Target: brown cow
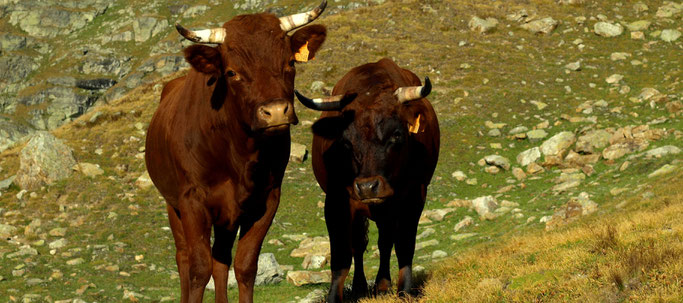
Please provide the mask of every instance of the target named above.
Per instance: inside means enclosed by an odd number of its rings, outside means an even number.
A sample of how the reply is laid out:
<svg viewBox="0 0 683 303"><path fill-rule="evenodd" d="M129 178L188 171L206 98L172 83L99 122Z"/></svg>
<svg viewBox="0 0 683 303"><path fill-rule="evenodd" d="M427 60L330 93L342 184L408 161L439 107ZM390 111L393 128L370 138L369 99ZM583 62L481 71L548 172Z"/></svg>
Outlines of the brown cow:
<svg viewBox="0 0 683 303"><path fill-rule="evenodd" d="M216 302L227 302L227 283L233 243L239 230L239 241L234 261L234 271L238 282L240 302L251 302L261 244L279 205L281 185L290 150L290 124L298 123L293 105L295 72L294 63L312 59L327 36L323 25L308 26L289 35L289 31L311 22L321 14L327 4L323 3L311 12L280 18L268 13L238 16L216 29L190 31L178 25L177 30L189 40L218 46L192 45L183 51L192 68L188 75L169 82L162 91L161 102L149 126L146 144L146 163L150 176L167 203L167 211L176 246L176 257L181 283L181 302L201 302L206 284L212 275L216 285ZM212 226L215 240L212 247L210 242Z"/></svg>
<svg viewBox="0 0 683 303"><path fill-rule="evenodd" d="M353 256L355 267L352 291L356 296L367 294L368 288L363 267L363 254L367 246L368 218L376 222L379 233L380 266L376 278L376 289L381 292L389 290L391 283L389 263L392 248L395 244L399 268L398 293L410 292L412 287L412 259L414 254L417 226L425 201L427 190L437 163L440 140L438 123L434 110L426 97L432 89L428 77L422 87L418 77L410 71L401 68L389 59L383 59L378 62L362 65L351 70L334 87L333 94L358 97L341 111L323 113L321 117L313 126L314 134L312 156L314 172L318 182L327 195L325 203L325 217L331 244L332 283L328 297L328 302L341 302L345 278L348 274ZM297 91L297 96L305 105L315 101L301 96Z"/></svg>

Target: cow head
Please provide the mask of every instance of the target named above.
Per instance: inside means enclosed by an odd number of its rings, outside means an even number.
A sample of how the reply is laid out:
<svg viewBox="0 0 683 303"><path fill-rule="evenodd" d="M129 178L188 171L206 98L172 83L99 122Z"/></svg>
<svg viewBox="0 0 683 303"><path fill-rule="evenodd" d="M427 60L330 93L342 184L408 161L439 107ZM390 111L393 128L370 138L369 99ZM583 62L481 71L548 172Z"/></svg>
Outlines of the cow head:
<svg viewBox="0 0 683 303"><path fill-rule="evenodd" d="M406 175L409 171L405 170L411 160L411 146L414 142L412 136L425 130L424 120L426 109L422 102L414 102L427 96L431 90L430 78L426 78L424 86L402 87L387 91L382 91L377 94L350 94L324 99L309 99L297 93L297 97L306 105L311 105L317 109L331 100L337 100L343 104L349 103L349 99L356 97L356 101L343 109L339 114L321 119L312 126L314 134L334 141L330 150L334 150L334 160L344 172L341 176L349 194L354 199L365 203L374 204L381 203L393 196L404 180L419 177ZM360 104L372 106L362 108ZM361 100L370 98L374 100Z"/></svg>
<svg viewBox="0 0 683 303"><path fill-rule="evenodd" d="M211 105L215 111L229 105L233 120L237 119L246 130L256 133L269 134L277 134L288 130L290 124L297 124L298 120L293 108L293 92L295 73L295 63L312 60L326 38L326 28L320 24L301 28L289 36L290 31L310 23L322 13L328 3L324 0L320 6L309 12L278 18L272 14L266 13L237 16L219 28L192 31L176 25L177 31L187 39L200 44L191 45L184 50L185 58L196 71L206 75L207 85L213 89ZM215 44L216 46L208 46L202 44Z"/></svg>

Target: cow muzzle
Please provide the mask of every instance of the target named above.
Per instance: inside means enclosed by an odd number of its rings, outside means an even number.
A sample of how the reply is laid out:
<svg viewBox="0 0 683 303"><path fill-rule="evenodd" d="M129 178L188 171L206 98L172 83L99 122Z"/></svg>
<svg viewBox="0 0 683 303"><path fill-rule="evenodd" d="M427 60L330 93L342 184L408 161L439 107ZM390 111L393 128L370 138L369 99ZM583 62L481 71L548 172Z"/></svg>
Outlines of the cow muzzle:
<svg viewBox="0 0 683 303"><path fill-rule="evenodd" d="M298 119L294 110L293 104L285 99L278 99L262 104L256 108L253 126L252 125L253 130L261 130L265 132L278 132L288 130L290 124L298 124Z"/></svg>
<svg viewBox="0 0 683 303"><path fill-rule="evenodd" d="M383 202L394 194L393 190L386 180L380 176L372 176L374 177L360 178L356 178L353 183L353 194L360 202L367 204L378 204Z"/></svg>

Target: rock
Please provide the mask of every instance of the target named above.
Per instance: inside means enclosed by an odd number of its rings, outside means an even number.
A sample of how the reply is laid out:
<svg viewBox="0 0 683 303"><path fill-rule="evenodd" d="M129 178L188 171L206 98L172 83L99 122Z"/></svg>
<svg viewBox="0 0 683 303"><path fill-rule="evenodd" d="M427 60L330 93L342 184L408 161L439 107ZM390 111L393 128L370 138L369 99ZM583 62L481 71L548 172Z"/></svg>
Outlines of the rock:
<svg viewBox="0 0 683 303"><path fill-rule="evenodd" d="M571 198L569 202L556 210L554 215L549 219L545 217L541 219L541 223L543 223L543 219L546 219L546 230L551 230L559 226L568 224L574 221L579 217L588 215L597 211L598 205L590 199L588 193L583 192L576 197Z"/></svg>
<svg viewBox="0 0 683 303"><path fill-rule="evenodd" d="M527 132L526 134L530 141L538 141L544 139L548 134L545 130L541 129L538 129Z"/></svg>
<svg viewBox="0 0 683 303"><path fill-rule="evenodd" d="M568 63L570 64L565 65L565 68L573 71L579 71L581 68L581 62L579 61L575 61L577 62Z"/></svg>
<svg viewBox="0 0 683 303"><path fill-rule="evenodd" d="M512 169L512 173L515 178L519 181L522 181L526 179L527 177L527 176L523 169L516 167Z"/></svg>
<svg viewBox="0 0 683 303"><path fill-rule="evenodd" d="M473 16L470 20L468 24L470 30L481 33L485 33L493 31L495 29L499 22L496 18L489 18L483 19L476 16Z"/></svg>
<svg viewBox="0 0 683 303"><path fill-rule="evenodd" d="M656 17L661 18L670 18L675 16L679 14L683 11L683 4L671 1L665 1L663 5L660 7L656 13Z"/></svg>
<svg viewBox="0 0 683 303"><path fill-rule="evenodd" d="M468 179L464 182L466 182L466 184L471 185L477 185L478 183L478 182L477 178L470 178L472 179Z"/></svg>
<svg viewBox="0 0 683 303"><path fill-rule="evenodd" d="M423 211L422 216L423 216L430 219L430 220L439 222L444 220L445 216L452 212L456 211L455 210L454 208L444 208L446 209L425 210Z"/></svg>
<svg viewBox="0 0 683 303"><path fill-rule="evenodd" d="M65 238L61 238L61 239L56 240L49 243L48 246L51 249L58 249L62 248L66 246L68 242Z"/></svg>
<svg viewBox="0 0 683 303"><path fill-rule="evenodd" d="M67 229L62 227L58 227L60 228L54 228L50 230L48 234L51 236L58 237L63 237L66 235Z"/></svg>
<svg viewBox="0 0 683 303"><path fill-rule="evenodd" d="M464 233L466 234L461 234L451 235L449 238L453 241L458 241L473 237L479 234L475 233Z"/></svg>
<svg viewBox="0 0 683 303"><path fill-rule="evenodd" d="M671 101L673 102L668 102L665 106L668 112L674 114L679 113L683 108L683 103L682 103L679 101Z"/></svg>
<svg viewBox="0 0 683 303"><path fill-rule="evenodd" d="M547 140L541 145L540 150L542 154L548 156L552 156L561 154L564 150L568 148L575 142L576 138L574 134L570 132L567 131L559 133Z"/></svg>
<svg viewBox="0 0 683 303"><path fill-rule="evenodd" d="M58 181L69 177L72 172L72 168L76 163L70 148L61 141L47 132L39 132L33 136L21 152L20 159L20 168L18 172L15 181L21 188L29 190L34 190L39 188L44 185L51 185Z"/></svg>
<svg viewBox="0 0 683 303"><path fill-rule="evenodd" d="M466 216L466 217L457 223L454 228L454 232L457 232L464 228L473 224L474 224L474 220L472 217L468 216Z"/></svg>
<svg viewBox="0 0 683 303"><path fill-rule="evenodd" d="M610 59L613 61L625 60L629 57L631 57L631 55L630 53L620 52L615 52L610 55Z"/></svg>
<svg viewBox="0 0 683 303"><path fill-rule="evenodd" d="M574 181L581 181L585 180L586 176L582 173L581 172L567 173L563 172L560 176L553 180L556 184L558 183L562 183Z"/></svg>
<svg viewBox="0 0 683 303"><path fill-rule="evenodd" d="M434 259L437 259L444 258L448 256L448 253L445 252L440 250L436 250L434 251L433 251L431 256L433 260Z"/></svg>
<svg viewBox="0 0 683 303"><path fill-rule="evenodd" d="M536 34L549 34L558 26L559 22L550 17L547 17L542 19L529 22L521 25L521 29L522 28Z"/></svg>
<svg viewBox="0 0 683 303"><path fill-rule="evenodd" d="M510 135L516 135L522 133L526 133L528 130L528 128L524 126L519 126L512 129L507 133Z"/></svg>
<svg viewBox="0 0 683 303"><path fill-rule="evenodd" d="M517 157L516 159L518 163L522 166L526 166L536 161L541 158L541 151L539 147L536 147L529 149L520 153Z"/></svg>
<svg viewBox="0 0 683 303"><path fill-rule="evenodd" d="M293 142L291 144L290 161L292 161L296 163L303 163L306 159L308 153L307 149L305 145Z"/></svg>
<svg viewBox="0 0 683 303"><path fill-rule="evenodd" d="M681 32L675 29L667 29L663 30L660 36L660 39L666 42L673 42L677 40L681 37Z"/></svg>
<svg viewBox="0 0 683 303"><path fill-rule="evenodd" d="M601 156L602 155L598 153L594 154L580 154L570 150L564 160L565 164L574 167L583 167L590 164L594 164L598 162Z"/></svg>
<svg viewBox="0 0 683 303"><path fill-rule="evenodd" d="M604 159L609 160L613 160L618 159L628 154L646 149L649 144L647 141L639 141L638 143L634 142L624 143L617 143L610 146L603 150L602 155Z"/></svg>
<svg viewBox="0 0 683 303"><path fill-rule="evenodd" d="M300 286L312 284L331 283L331 272L329 271L314 272L310 271L289 271L287 274L287 281L292 284L298 287Z"/></svg>
<svg viewBox="0 0 683 303"><path fill-rule="evenodd" d="M308 255L330 256L330 246L328 237L317 237L313 238L307 238L300 243L298 248L294 249L290 254L291 257L304 257Z"/></svg>
<svg viewBox="0 0 683 303"><path fill-rule="evenodd" d="M499 173L500 172L500 168L496 166L487 166L484 170L485 172L490 174L494 174L494 175Z"/></svg>
<svg viewBox="0 0 683 303"><path fill-rule="evenodd" d="M210 9L210 7L205 5L197 5L199 6L194 6L189 8L184 11L183 16L185 18L193 18L204 13L205 12Z"/></svg>
<svg viewBox="0 0 683 303"><path fill-rule="evenodd" d="M569 181L555 185L552 189L555 192L560 193L565 192L573 188L575 188L581 185L581 181L577 180L572 180L574 181Z"/></svg>
<svg viewBox="0 0 683 303"><path fill-rule="evenodd" d="M7 259L12 259L18 257L30 256L34 256L38 255L38 251L34 248L33 248L29 245L24 245L20 247L18 251L5 255L6 260Z"/></svg>
<svg viewBox="0 0 683 303"><path fill-rule="evenodd" d="M82 162L84 163L79 163L75 165L74 165L73 169L80 172L86 176L89 177L95 177L104 174L104 170L103 170L96 164L88 163Z"/></svg>
<svg viewBox="0 0 683 303"><path fill-rule="evenodd" d="M0 222L0 239L6 239L10 238L17 233L17 228L11 225L5 224L1 224Z"/></svg>
<svg viewBox="0 0 683 303"><path fill-rule="evenodd" d="M0 117L0 152L4 151L27 138L31 133L33 131L26 127ZM0 86L2 85L0 82Z"/></svg>
<svg viewBox="0 0 683 303"><path fill-rule="evenodd" d="M5 190L7 190L13 183L16 177L17 176L12 176L2 181L0 181L0 191Z"/></svg>
<svg viewBox="0 0 683 303"><path fill-rule="evenodd" d="M496 200L493 196L483 196L472 200L472 206L477 213L481 217L486 217L488 214L493 212L497 207L498 209L498 204Z"/></svg>
<svg viewBox="0 0 683 303"><path fill-rule="evenodd" d="M651 23L650 21L644 20L640 20L638 21L632 22L626 25L626 28L630 30L631 31L644 31L648 29L650 27Z"/></svg>
<svg viewBox="0 0 683 303"><path fill-rule="evenodd" d="M503 169L508 170L510 169L510 161L506 158L499 155L489 155L483 158L487 165L493 165Z"/></svg>
<svg viewBox="0 0 683 303"><path fill-rule="evenodd" d="M264 253L259 255L258 262L258 268L255 281L255 285L272 285L280 283L285 278L283 270L280 267L273 253Z"/></svg>
<svg viewBox="0 0 683 303"><path fill-rule="evenodd" d="M326 257L324 256L319 256L307 255L302 263L302 268L310 270L311 269L322 269L325 265L327 261Z"/></svg>
<svg viewBox="0 0 683 303"><path fill-rule="evenodd" d="M609 145L609 141L612 135L605 130L592 130L583 135L579 137L577 141L575 150L580 153L592 153Z"/></svg>
<svg viewBox="0 0 683 303"><path fill-rule="evenodd" d="M487 135L491 137L499 137L501 136L501 132L500 129L491 129L488 133Z"/></svg>
<svg viewBox="0 0 683 303"><path fill-rule="evenodd" d="M139 189L145 190L153 186L154 185L147 171L145 171L141 176L136 179L135 184Z"/></svg>
<svg viewBox="0 0 683 303"><path fill-rule="evenodd" d="M469 200L468 200L457 199L450 202L446 205L447 207L460 208L471 208L472 206L472 202Z"/></svg>
<svg viewBox="0 0 683 303"><path fill-rule="evenodd" d="M435 229L431 228L428 228L423 231L423 232L416 236L416 240L420 240L428 237L432 235L436 232Z"/></svg>
<svg viewBox="0 0 683 303"><path fill-rule="evenodd" d="M639 31L633 31L635 32L631 32L631 39L636 40L643 40L645 38L645 34L643 32Z"/></svg>
<svg viewBox="0 0 683 303"><path fill-rule="evenodd" d="M297 303L316 303L323 302L325 301L325 297L327 294L326 290L320 289L315 289L302 299L296 302Z"/></svg>
<svg viewBox="0 0 683 303"><path fill-rule="evenodd" d="M435 239L432 239L430 240L416 243L415 246L415 250L417 251L425 248L431 246L435 246L439 244L439 241Z"/></svg>
<svg viewBox="0 0 683 303"><path fill-rule="evenodd" d="M152 17L142 17L137 19L133 23L133 28L136 42L144 42L160 33L169 29L168 22L166 19L158 20Z"/></svg>
<svg viewBox="0 0 683 303"><path fill-rule="evenodd" d="M609 84L614 84L618 83L622 80L624 76L619 74L614 74L610 76L604 80Z"/></svg>
<svg viewBox="0 0 683 303"><path fill-rule="evenodd" d="M312 82L310 87L311 91L318 93L322 93L325 85L323 81L316 81Z"/></svg>
<svg viewBox="0 0 683 303"><path fill-rule="evenodd" d="M541 166L535 162L533 162L528 165L527 164L527 168L526 172L531 175L545 171L545 169Z"/></svg>
<svg viewBox="0 0 683 303"><path fill-rule="evenodd" d="M648 175L648 178L653 178L661 176L672 173L672 172L676 171L677 167L669 164L667 164Z"/></svg>
<svg viewBox="0 0 683 303"><path fill-rule="evenodd" d="M452 173L452 177L459 181L463 181L468 178L467 177L464 173L464 172L461 171L457 171Z"/></svg>
<svg viewBox="0 0 683 303"><path fill-rule="evenodd" d="M538 110L542 110L546 108L548 105L546 103L538 101L533 100L528 103L530 103L536 106Z"/></svg>
<svg viewBox="0 0 683 303"><path fill-rule="evenodd" d="M678 147L670 145L666 146L665 146L653 149L638 155L639 157L643 157L650 158L655 157L657 158L669 155L675 155L680 153L681 151Z"/></svg>
<svg viewBox="0 0 683 303"><path fill-rule="evenodd" d="M614 37L618 36L622 34L624 29L620 24L614 24L606 22L597 22L594 26L594 32L598 35L605 37Z"/></svg>

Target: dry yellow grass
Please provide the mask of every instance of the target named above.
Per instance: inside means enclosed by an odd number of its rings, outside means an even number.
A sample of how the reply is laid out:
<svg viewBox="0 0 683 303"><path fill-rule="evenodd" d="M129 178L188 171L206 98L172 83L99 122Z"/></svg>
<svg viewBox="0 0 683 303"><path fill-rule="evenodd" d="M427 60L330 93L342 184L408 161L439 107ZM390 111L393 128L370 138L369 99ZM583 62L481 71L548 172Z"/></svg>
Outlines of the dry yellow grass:
<svg viewBox="0 0 683 303"><path fill-rule="evenodd" d="M495 244L480 245L434 268L434 273L425 286L423 295L420 299L408 300L392 296L365 300L364 302L509 302L552 302L563 301L612 302L632 301L637 302L683 302L683 177L683 173L679 172L655 184L652 190L657 196L651 199L643 199L640 194L629 197L625 208L608 212L556 231L510 236ZM623 201L613 201L602 205L603 209L614 209L614 205Z"/></svg>

